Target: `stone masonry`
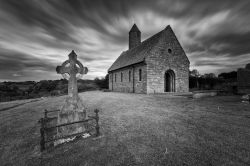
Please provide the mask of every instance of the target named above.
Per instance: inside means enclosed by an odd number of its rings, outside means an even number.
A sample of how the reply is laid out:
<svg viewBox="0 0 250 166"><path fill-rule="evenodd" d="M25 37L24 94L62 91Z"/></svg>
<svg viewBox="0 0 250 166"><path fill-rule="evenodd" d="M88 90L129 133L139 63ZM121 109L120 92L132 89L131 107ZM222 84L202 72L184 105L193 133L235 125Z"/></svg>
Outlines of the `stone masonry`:
<svg viewBox="0 0 250 166"><path fill-rule="evenodd" d="M149 55L146 59L147 69L147 93L162 93L164 89L165 81L164 75L166 71L171 70L174 72L175 76L175 92L188 92L189 90L189 62L187 58L186 57L185 53L180 45L173 32L170 32L173 30L170 30L165 32L164 38L166 38L166 40L162 41L156 48L152 49L152 50ZM168 50L170 49L171 51Z"/></svg>
<svg viewBox="0 0 250 166"><path fill-rule="evenodd" d="M144 64L140 64L138 65L137 65L122 69L115 71L110 74L109 75L109 89L113 91L123 92L136 93L145 93L147 92L146 88L147 80L147 74L146 65ZM139 70L141 70L141 82L139 79ZM130 78L129 80L129 76L130 74ZM123 77L121 80L121 76ZM116 80L115 78L116 76Z"/></svg>
<svg viewBox="0 0 250 166"><path fill-rule="evenodd" d="M141 43L140 35L140 31L135 24L130 31L129 36L129 50L122 53L108 70L109 74L109 89L113 91L133 93L156 93L173 92L189 92L189 65L190 63L183 49L177 39L175 35L170 26L167 26L165 29L146 40ZM136 36L140 38L138 40Z"/></svg>

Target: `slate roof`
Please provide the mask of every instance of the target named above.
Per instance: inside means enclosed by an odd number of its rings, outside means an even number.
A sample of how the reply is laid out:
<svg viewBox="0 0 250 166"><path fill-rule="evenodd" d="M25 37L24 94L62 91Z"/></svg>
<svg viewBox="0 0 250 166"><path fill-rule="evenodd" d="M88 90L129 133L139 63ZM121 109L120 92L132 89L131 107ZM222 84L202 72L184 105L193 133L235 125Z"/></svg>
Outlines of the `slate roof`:
<svg viewBox="0 0 250 166"><path fill-rule="evenodd" d="M172 28L168 25L165 29L152 36L146 40L136 47L123 52L121 54L112 65L108 70L108 72L122 68L128 66L139 63L144 61L147 56L148 55L149 55L152 48L156 46L159 42L160 38L166 34L164 33L169 27L170 29Z"/></svg>

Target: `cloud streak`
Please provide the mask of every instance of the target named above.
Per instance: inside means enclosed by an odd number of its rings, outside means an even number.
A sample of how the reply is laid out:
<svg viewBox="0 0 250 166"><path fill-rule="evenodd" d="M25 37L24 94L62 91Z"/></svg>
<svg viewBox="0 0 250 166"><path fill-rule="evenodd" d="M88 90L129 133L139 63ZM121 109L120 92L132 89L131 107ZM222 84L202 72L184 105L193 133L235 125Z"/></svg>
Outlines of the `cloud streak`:
<svg viewBox="0 0 250 166"><path fill-rule="evenodd" d="M170 24L174 30L180 42L183 46L191 62L191 69L196 68L203 73L215 72L217 74L221 72L235 70L243 65L243 62L250 63L250 46L250 23L248 20L250 16L250 2L243 0L234 1L226 0L217 1L183 0L157 0L153 1L149 0L56 0L24 0L20 1L12 0L0 0L0 19L1 23L0 32L0 67L1 71L0 76L0 80L28 80L57 79L61 77L55 73L55 67L63 62L67 57L71 50L75 50L83 64L89 68L90 72L84 78L92 79L98 76L105 76L107 70L121 52L128 48L128 32L134 22L136 23L142 32L142 38L145 39L161 30Z"/></svg>

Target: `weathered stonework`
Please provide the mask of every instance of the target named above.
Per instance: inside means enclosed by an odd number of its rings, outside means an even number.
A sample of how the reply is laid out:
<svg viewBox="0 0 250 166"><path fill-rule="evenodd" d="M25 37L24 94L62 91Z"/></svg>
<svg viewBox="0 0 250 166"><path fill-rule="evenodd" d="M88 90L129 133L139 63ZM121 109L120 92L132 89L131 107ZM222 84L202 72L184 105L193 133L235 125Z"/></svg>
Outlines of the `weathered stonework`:
<svg viewBox="0 0 250 166"><path fill-rule="evenodd" d="M167 36L167 39L151 51L149 55L146 59L147 69L147 93L163 93L165 88L165 74L168 70L172 70L174 72L175 76L175 91L173 92L188 92L189 90L189 62L183 50L175 36L171 31L166 31L166 34L163 36ZM168 52L168 49L171 49L171 53Z"/></svg>
<svg viewBox="0 0 250 166"><path fill-rule="evenodd" d="M127 51L122 53L120 56L109 69L109 89L113 91L123 92L138 93L153 93L176 92L189 92L189 65L190 63L183 49L177 39L175 35L170 26L143 42L138 46ZM142 81L139 81L139 68L142 72L141 77ZM129 82L129 70L131 73L131 78ZM121 73L123 73L123 78L121 81ZM116 82L115 79L115 74L116 76Z"/></svg>
<svg viewBox="0 0 250 166"><path fill-rule="evenodd" d="M146 65L144 64L139 64L137 65L136 65L121 69L115 71L109 74L109 89L113 91L121 92L134 93L146 93L147 75ZM141 82L139 79L139 71L141 68ZM121 72L123 76L123 77L122 81L121 79ZM130 80L129 77L129 71L130 73ZM115 78L116 76L116 80Z"/></svg>
<svg viewBox="0 0 250 166"><path fill-rule="evenodd" d="M80 61L77 60L77 56L73 50L69 55L69 59L65 61L62 65L63 66L57 66L56 70L58 74L63 74L67 73L71 76L69 77L68 90L68 95L65 100L62 106L62 107L58 113L57 124L59 125L73 122L86 119L86 109L81 99L78 95L77 80L76 74L80 73L81 74L87 74L88 70L87 68L82 65ZM85 131L85 127L81 124L74 124L74 125L57 128L57 136L60 137Z"/></svg>
<svg viewBox="0 0 250 166"><path fill-rule="evenodd" d="M136 47L141 44L141 33L136 25L135 26L135 23L129 32L129 49L133 49L132 48Z"/></svg>

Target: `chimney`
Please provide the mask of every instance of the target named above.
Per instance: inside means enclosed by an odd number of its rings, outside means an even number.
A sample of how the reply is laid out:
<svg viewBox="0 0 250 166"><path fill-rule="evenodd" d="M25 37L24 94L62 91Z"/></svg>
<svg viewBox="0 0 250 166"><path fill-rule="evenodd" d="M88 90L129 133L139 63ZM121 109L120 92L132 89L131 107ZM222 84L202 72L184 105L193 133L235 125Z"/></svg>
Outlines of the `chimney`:
<svg viewBox="0 0 250 166"><path fill-rule="evenodd" d="M136 47L141 44L141 33L137 26L135 25L137 24L134 24L129 32L129 49L131 49L135 47Z"/></svg>

